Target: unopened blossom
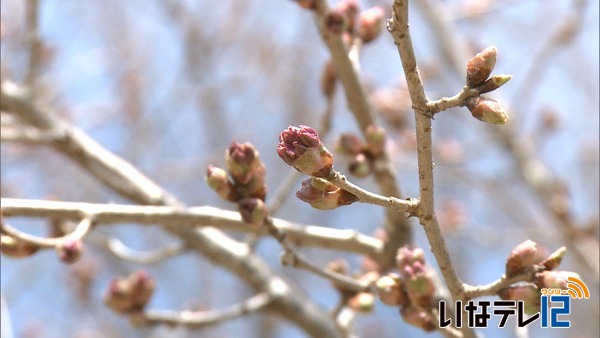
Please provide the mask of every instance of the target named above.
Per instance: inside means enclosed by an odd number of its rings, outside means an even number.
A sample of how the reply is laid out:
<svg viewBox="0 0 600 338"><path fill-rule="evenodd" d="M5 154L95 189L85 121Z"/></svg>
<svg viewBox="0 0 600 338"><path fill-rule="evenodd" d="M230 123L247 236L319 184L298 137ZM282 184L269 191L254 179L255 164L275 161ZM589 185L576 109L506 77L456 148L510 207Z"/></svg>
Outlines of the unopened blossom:
<svg viewBox="0 0 600 338"><path fill-rule="evenodd" d="M299 127L291 126L284 130L279 137L279 144L277 150L278 155L288 164L305 174L317 177L326 177L331 173L334 161L333 156L325 147L322 143L318 134L315 130L309 127L300 125Z"/></svg>
<svg viewBox="0 0 600 338"><path fill-rule="evenodd" d="M334 209L338 207L350 204L359 200L356 196L326 181L323 182L321 179L314 178L303 181L301 189L296 192L296 196L303 201L309 203L314 208L322 210L327 210Z"/></svg>
<svg viewBox="0 0 600 338"><path fill-rule="evenodd" d="M469 87L473 88L483 84L490 75L494 68L496 63L497 51L498 53L497 47L494 46L490 46L474 56L467 64L467 76L466 80Z"/></svg>
<svg viewBox="0 0 600 338"><path fill-rule="evenodd" d="M144 270L140 270L124 278L122 277L117 277L112 280L104 296L104 302L110 309L118 313L124 313L128 314L142 310L146 305L150 299L153 293L155 285L154 280Z"/></svg>

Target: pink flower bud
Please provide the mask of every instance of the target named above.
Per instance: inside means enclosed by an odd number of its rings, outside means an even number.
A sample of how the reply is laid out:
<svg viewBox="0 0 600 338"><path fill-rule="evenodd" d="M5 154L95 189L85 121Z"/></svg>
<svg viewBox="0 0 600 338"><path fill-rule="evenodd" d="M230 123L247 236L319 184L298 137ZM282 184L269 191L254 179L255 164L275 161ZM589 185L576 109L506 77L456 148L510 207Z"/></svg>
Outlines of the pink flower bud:
<svg viewBox="0 0 600 338"><path fill-rule="evenodd" d="M467 64L467 85L472 88L476 87L484 83L485 80L489 77L495 66L496 62L496 58L498 50L495 46L490 46L492 47L488 47L481 52L475 55Z"/></svg>
<svg viewBox="0 0 600 338"><path fill-rule="evenodd" d="M351 133L342 133L336 141L335 150L340 153L346 155L354 155L359 154L362 150L363 144L359 138L355 134Z"/></svg>
<svg viewBox="0 0 600 338"><path fill-rule="evenodd" d="M7 235L0 235L0 250L2 254L13 258L21 258L28 257L32 255L38 251L38 247L23 241L17 239Z"/></svg>
<svg viewBox="0 0 600 338"><path fill-rule="evenodd" d="M322 72L321 79L321 90L323 94L326 98L332 98L334 94L337 81L337 74L331 60L328 60L325 64L325 66Z"/></svg>
<svg viewBox="0 0 600 338"><path fill-rule="evenodd" d="M348 19L343 11L336 8L333 8L326 13L324 21L326 27L328 31L336 35L340 35L347 30L348 24Z"/></svg>
<svg viewBox="0 0 600 338"><path fill-rule="evenodd" d="M396 263L399 271L403 271L406 266L412 266L415 262L419 262L423 266L425 263L425 256L424 251L420 248L414 245L406 245L400 248L399 247L396 257Z"/></svg>
<svg viewBox="0 0 600 338"><path fill-rule="evenodd" d="M312 176L319 177L326 177L331 173L334 159L332 155L323 145L316 131L309 127L300 125L300 127L290 126L279 135L279 144L277 150L278 154L287 164L292 166L302 173Z"/></svg>
<svg viewBox="0 0 600 338"><path fill-rule="evenodd" d="M381 33L384 14L384 10L380 6L375 6L361 13L358 20L358 35L364 44L372 41Z"/></svg>
<svg viewBox="0 0 600 338"><path fill-rule="evenodd" d="M219 197L224 200L229 201L236 201L237 197L234 191L234 187L227 175L226 171L220 168L209 165L206 172L205 176L205 180L209 187L216 192Z"/></svg>
<svg viewBox="0 0 600 338"><path fill-rule="evenodd" d="M354 30L356 19L360 10L359 4L357 0L342 0L337 3L333 9L335 11L342 13L346 22L345 30L349 33L352 33Z"/></svg>
<svg viewBox="0 0 600 338"><path fill-rule="evenodd" d="M316 178L312 178L302 182L302 186L300 190L296 192L296 196L303 201L309 203L314 208L322 210L327 210L334 209L338 207L350 204L359 200L356 196L326 181Z"/></svg>
<svg viewBox="0 0 600 338"><path fill-rule="evenodd" d="M505 124L510 120L504 109L497 101L488 98L482 97L475 97L467 100L466 105L469 110L474 117L484 122L492 124L499 124L497 125Z"/></svg>
<svg viewBox="0 0 600 338"><path fill-rule="evenodd" d="M393 306L398 306L404 304L406 301L406 296L403 289L403 284L401 278L396 274L390 274L381 277L375 282L375 287L380 300L385 304Z"/></svg>
<svg viewBox="0 0 600 338"><path fill-rule="evenodd" d="M246 184L251 180L255 173L254 171L264 166L260 160L258 152L255 149L253 145L247 142L242 144L235 142L233 142L227 150L225 156L226 166L235 183Z"/></svg>
<svg viewBox="0 0 600 338"><path fill-rule="evenodd" d="M541 288L553 288L568 289L567 283L569 277L581 279L579 275L576 273L568 271L544 271L536 274L537 285Z"/></svg>
<svg viewBox="0 0 600 338"><path fill-rule="evenodd" d="M144 270L140 270L125 278L117 277L110 282L109 287L104 296L104 302L109 308L118 313L128 314L143 310L153 293L155 285L153 280Z"/></svg>
<svg viewBox="0 0 600 338"><path fill-rule="evenodd" d="M538 250L538 244L530 240L528 240L516 246L510 253L507 259L506 264L506 273L507 277L511 277L516 275L525 271L529 268L536 263L537 256Z"/></svg>
<svg viewBox="0 0 600 338"><path fill-rule="evenodd" d="M349 164L349 172L354 176L359 178L363 178L369 175L372 171L372 160L366 157L364 153L360 153L355 156Z"/></svg>
<svg viewBox="0 0 600 338"><path fill-rule="evenodd" d="M67 238L56 247L56 251L59 258L63 263L71 264L79 260L83 252L84 248L83 243L81 239L75 239Z"/></svg>
<svg viewBox="0 0 600 338"><path fill-rule="evenodd" d="M511 286L503 289L499 291L498 295L501 299L506 300L514 300L518 301L520 300L524 301L524 309L525 313L529 314L533 314L539 312L540 308L540 297L541 293L538 287L532 284L519 284L521 285Z"/></svg>
<svg viewBox="0 0 600 338"><path fill-rule="evenodd" d="M240 213L241 217L244 222L249 224L253 226L259 226L263 224L268 214L267 206L261 199L255 198L246 198L238 201L238 209Z"/></svg>
<svg viewBox="0 0 600 338"><path fill-rule="evenodd" d="M434 322L425 312L419 309L415 306L409 304L408 306L404 306L400 308L400 313L405 322L422 329L428 332L438 329L438 323Z"/></svg>

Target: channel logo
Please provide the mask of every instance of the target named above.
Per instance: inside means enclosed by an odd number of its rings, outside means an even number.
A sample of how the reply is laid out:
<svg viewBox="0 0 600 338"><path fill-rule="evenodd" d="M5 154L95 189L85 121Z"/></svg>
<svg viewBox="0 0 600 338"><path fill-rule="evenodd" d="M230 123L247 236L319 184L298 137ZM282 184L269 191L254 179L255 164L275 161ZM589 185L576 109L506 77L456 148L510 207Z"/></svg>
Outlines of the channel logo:
<svg viewBox="0 0 600 338"><path fill-rule="evenodd" d="M590 298L589 288L587 286L583 281L577 278L573 277L567 277L567 285L568 289L564 291L572 297L570 298L579 299L586 299Z"/></svg>

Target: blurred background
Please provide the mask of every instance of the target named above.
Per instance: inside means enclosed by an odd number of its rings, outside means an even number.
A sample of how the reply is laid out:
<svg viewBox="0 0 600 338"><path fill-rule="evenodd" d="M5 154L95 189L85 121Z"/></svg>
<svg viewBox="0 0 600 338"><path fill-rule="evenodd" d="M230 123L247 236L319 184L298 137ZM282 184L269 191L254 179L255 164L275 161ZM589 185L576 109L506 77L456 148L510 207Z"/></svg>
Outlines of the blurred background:
<svg viewBox="0 0 600 338"><path fill-rule="evenodd" d="M277 135L289 125L303 124L318 128L327 104L320 90L320 77L329 54L321 40L312 14L291 1L116 1L3 0L1 4L1 77L35 86L38 100L134 165L189 206L208 205L234 210L236 206L222 201L204 184L203 177L207 164L224 166L224 152L232 141L254 143L267 167L268 192L276 191L291 169L276 156ZM489 95L504 104L511 118L507 126L491 127L471 117L467 109L453 109L437 114L434 123L434 151L437 210L457 272L465 282L484 285L501 277L509 250L529 238L553 250L565 245L569 251L560 269L577 272L590 289L592 299L573 301L569 330L541 329L537 322L529 326L530 337L598 337L599 139L599 2L578 0L418 0L411 5L411 28L417 57L429 99L455 95L464 85L464 65L473 54L492 44L500 50L494 74L513 74L511 82ZM111 277L127 274L141 266L118 259L106 249L106 238L115 237L135 250L153 250L176 242L159 228L126 224L97 228L87 242L85 257L71 267L60 263L51 250L18 261L1 255L2 337L240 337L302 337L304 333L288 323L258 313L199 331L166 328L138 329L104 307L101 295ZM414 125L397 50L385 28L380 37L361 49L361 74L380 123L387 131L388 145L403 197L419 195ZM1 197L108 203L128 203L51 148L3 142L1 148ZM165 309L211 309L229 305L250 296L250 290L233 276L191 252L144 267L156 279L157 289L149 307ZM384 209L368 205L354 205L330 211L314 210L291 194L276 216L299 223L353 229L372 236L382 224ZM279 274L296 284L322 306L332 308L338 295L329 282L309 273L279 266L280 245L270 238L261 239L256 250ZM356 316L356 330L360 337L443 336L439 333L427 334L403 322L395 308L378 303L373 314ZM335 97L331 129L323 140L331 150L339 133L359 130L339 86ZM318 248L301 249L320 267L337 258L346 258L355 272L361 270L361 256ZM36 2L39 39L37 68L31 71L28 7ZM47 221L11 218L11 226L42 236L49 232ZM512 337L520 335L513 322L502 330L492 318L491 327L480 331L487 337ZM389 18L392 1L360 1L362 9L381 5ZM429 246L420 226L414 221L415 243L427 250ZM378 191L373 178L351 179L366 189ZM335 153L337 169L347 173L348 159ZM230 233L236 239L245 239L245 234Z"/></svg>

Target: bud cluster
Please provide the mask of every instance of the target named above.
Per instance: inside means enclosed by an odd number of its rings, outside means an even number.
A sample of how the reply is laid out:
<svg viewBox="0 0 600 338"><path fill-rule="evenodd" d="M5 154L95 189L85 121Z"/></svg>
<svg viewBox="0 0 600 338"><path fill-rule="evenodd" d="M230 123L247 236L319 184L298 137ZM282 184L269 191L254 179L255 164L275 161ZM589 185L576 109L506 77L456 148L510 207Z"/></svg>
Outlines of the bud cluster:
<svg viewBox="0 0 600 338"><path fill-rule="evenodd" d="M364 11L360 12L360 7L357 0L341 0L324 15L324 25L328 31L334 34L343 35L344 41L352 41L353 37L357 37L364 43L369 43L378 37L382 31L383 19L385 14L383 9L378 6L373 7Z"/></svg>
<svg viewBox="0 0 600 338"><path fill-rule="evenodd" d="M364 291L358 292L350 291L342 285L333 282L333 286L345 296L346 300L346 305L353 310L362 313L369 313L373 311L375 303L375 295L370 291ZM348 262L343 259L337 259L329 262L327 265L327 269L335 273L343 275L349 275L349 269ZM368 272L362 274L356 278L358 282L372 284L379 274L376 272Z"/></svg>
<svg viewBox="0 0 600 338"><path fill-rule="evenodd" d="M379 299L385 304L392 306L399 306L401 315L405 321L412 325L419 327L426 331L431 331L437 328L437 324L433 322L426 312L432 310L435 306L435 296L436 288L434 282L434 272L425 265L425 258L423 250L413 245L402 246L398 251L396 258L396 265L401 274L390 273L379 278L375 283L376 288Z"/></svg>
<svg viewBox="0 0 600 338"><path fill-rule="evenodd" d="M226 170L209 165L206 172L205 180L210 187L224 200L238 203L238 208L244 222L254 225L258 225L262 224L268 213L264 200L266 196L266 169L264 163L260 160L258 152L251 143L241 143L233 142L227 150L225 154L225 160Z"/></svg>
<svg viewBox="0 0 600 338"><path fill-rule="evenodd" d="M567 289L567 279L570 277L580 278L576 273L565 271L550 271L559 266L566 253L566 248L562 247L558 249L551 254L547 256L547 250L531 240L527 240L516 246L510 253L506 262L506 277L512 277L525 273L530 273L532 277L529 282L516 284L505 288L499 291L498 295L503 299L510 300L522 300L525 304L525 313L532 314L539 312L541 288L554 288Z"/></svg>
<svg viewBox="0 0 600 338"><path fill-rule="evenodd" d="M147 304L153 293L155 286L154 280L144 270L140 270L125 277L116 277L111 281L107 290L104 296L104 302L110 309L118 313L129 314L142 311Z"/></svg>
<svg viewBox="0 0 600 338"><path fill-rule="evenodd" d="M383 128L373 125L369 125L365 131L365 140L363 143L354 133L345 133L341 134L336 143L336 150L341 153L351 158L348 169L351 174L357 177L362 178L367 176L372 173L374 167L374 163L377 158L384 153L386 138Z"/></svg>
<svg viewBox="0 0 600 338"><path fill-rule="evenodd" d="M490 76L495 66L498 49L494 46L490 46L474 56L467 64L466 70L467 74L466 81L468 87L477 90L481 94L493 91L499 88L510 80L511 76L505 74ZM467 100L466 105L474 117L484 122L494 124L503 124L507 123L509 119L503 107L494 100L484 97L475 97Z"/></svg>

